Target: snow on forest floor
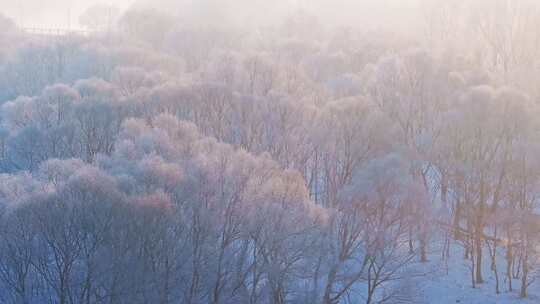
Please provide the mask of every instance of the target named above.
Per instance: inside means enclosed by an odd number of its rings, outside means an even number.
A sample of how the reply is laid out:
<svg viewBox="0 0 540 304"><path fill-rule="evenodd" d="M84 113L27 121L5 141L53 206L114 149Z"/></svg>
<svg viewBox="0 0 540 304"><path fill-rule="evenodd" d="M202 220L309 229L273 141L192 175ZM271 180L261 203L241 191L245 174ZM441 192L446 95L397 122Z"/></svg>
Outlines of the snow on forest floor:
<svg viewBox="0 0 540 304"><path fill-rule="evenodd" d="M513 281L514 292L508 292L507 283L504 278L505 274L503 266L505 262L504 258L499 257L499 267L500 287L501 292L498 296L495 292L495 277L489 266L489 254L485 252L483 273L485 282L473 289L471 284L470 261L463 259L463 248L458 246L452 246L451 255L448 261L448 274L446 264L441 258L440 252L434 253L430 256L430 262L417 266L424 272L430 273L427 276L417 277L405 283L411 295L409 299L408 303L429 304L453 304L457 303L466 304L507 304L512 303L525 304L540 303L540 284L536 282L529 286L529 297L526 299L519 298L519 293L520 283L517 279Z"/></svg>

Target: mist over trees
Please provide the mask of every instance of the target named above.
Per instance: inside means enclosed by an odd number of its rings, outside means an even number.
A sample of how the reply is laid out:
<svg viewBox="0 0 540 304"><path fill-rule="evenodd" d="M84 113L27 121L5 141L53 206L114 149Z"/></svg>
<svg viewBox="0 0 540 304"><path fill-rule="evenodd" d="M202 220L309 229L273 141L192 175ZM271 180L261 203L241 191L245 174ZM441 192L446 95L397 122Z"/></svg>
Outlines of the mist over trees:
<svg viewBox="0 0 540 304"><path fill-rule="evenodd" d="M540 4L535 1L407 1L388 5L361 3L359 14L377 16L378 24L369 19L346 26L337 22L340 13L323 13L328 4L321 0L294 11L286 1L239 1L229 7L212 0L193 2L183 1L137 2L123 13L115 5L92 4L78 19L89 33L54 36L27 33L8 17L0 16L0 302L19 304L50 303L154 303L167 304L300 303L424 303L418 283L447 275L457 259L463 267L464 288L488 289L493 295L506 294L516 301L539 295L534 287L540 277L540 140L539 37ZM415 17L394 18L400 9L415 8ZM415 25L401 26L415 18Z"/></svg>

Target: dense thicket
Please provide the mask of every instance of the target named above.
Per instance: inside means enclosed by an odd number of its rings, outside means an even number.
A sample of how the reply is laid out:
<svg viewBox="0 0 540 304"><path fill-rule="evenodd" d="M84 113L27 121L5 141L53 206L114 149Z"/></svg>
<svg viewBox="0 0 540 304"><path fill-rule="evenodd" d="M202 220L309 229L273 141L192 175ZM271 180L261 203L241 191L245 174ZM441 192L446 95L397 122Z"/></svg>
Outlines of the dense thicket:
<svg viewBox="0 0 540 304"><path fill-rule="evenodd" d="M540 192L539 73L537 20L540 14L535 2L497 1L497 5L472 7L464 0L429 6L426 34L413 38L396 33L327 27L308 14L297 12L278 25L249 29L233 27L191 26L158 10L134 9L121 16L114 30L87 14L91 27L108 30L88 36L44 37L22 33L7 19L0 20L0 76L0 303L325 303L377 303L414 300L414 295L404 287L408 278L427 275L427 260L447 260L450 254L462 254L470 266L472 287L482 283L488 270L496 274L495 293L519 289L522 298L540 271L538 196ZM452 250L458 243L464 252Z"/></svg>

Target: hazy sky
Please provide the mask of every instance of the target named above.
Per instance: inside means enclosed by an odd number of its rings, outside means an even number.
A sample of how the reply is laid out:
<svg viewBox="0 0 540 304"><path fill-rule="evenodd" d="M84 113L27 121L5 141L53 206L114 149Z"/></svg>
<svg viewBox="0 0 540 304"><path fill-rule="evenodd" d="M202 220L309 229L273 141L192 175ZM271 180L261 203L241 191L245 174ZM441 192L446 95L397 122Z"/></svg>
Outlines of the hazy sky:
<svg viewBox="0 0 540 304"><path fill-rule="evenodd" d="M0 0L0 12L16 21L20 25L26 27L38 26L57 27L64 28L69 26L78 27L78 18L85 9L97 3L111 4L123 9L127 8L135 0L105 0L101 1L83 0Z"/></svg>
<svg viewBox="0 0 540 304"><path fill-rule="evenodd" d="M261 20L289 13L299 8L304 9L318 16L324 21L335 21L350 24L367 24L386 25L398 21L408 23L413 21L412 13L418 0L100 0L0 0L0 12L15 20L20 25L26 27L38 26L57 27L65 28L69 26L73 28L78 27L78 18L85 9L97 3L110 4L125 9L134 3L157 7L173 13L185 11L186 5L193 10L203 11L205 13L195 16L216 16L216 14L223 14L230 20L237 22L243 22L248 19ZM206 18L200 17L198 21L204 23Z"/></svg>

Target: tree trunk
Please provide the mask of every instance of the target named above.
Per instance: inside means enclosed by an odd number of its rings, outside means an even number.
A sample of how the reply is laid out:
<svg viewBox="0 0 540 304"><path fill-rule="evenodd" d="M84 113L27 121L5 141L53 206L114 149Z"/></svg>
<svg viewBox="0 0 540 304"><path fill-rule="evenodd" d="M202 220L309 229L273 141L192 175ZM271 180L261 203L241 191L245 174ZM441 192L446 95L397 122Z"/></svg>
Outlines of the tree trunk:
<svg viewBox="0 0 540 304"><path fill-rule="evenodd" d="M421 257L420 261L423 263L426 263L428 261L427 256L427 251L426 247L427 247L426 243L427 243L425 239L422 236L422 239L420 241L420 247Z"/></svg>
<svg viewBox="0 0 540 304"><path fill-rule="evenodd" d="M476 260L476 281L479 285L483 283L482 272L482 235L481 237L482 231L478 226L477 231L475 237Z"/></svg>
<svg viewBox="0 0 540 304"><path fill-rule="evenodd" d="M475 287L476 289L475 271L475 259L474 254L470 254L470 258L471 264L470 268L471 280L473 290Z"/></svg>
<svg viewBox="0 0 540 304"><path fill-rule="evenodd" d="M333 286L334 281L337 274L337 265L334 265L329 273L327 277L327 281L324 294L323 301L324 304L333 304L331 297Z"/></svg>
<svg viewBox="0 0 540 304"><path fill-rule="evenodd" d="M506 269L506 273L508 284L508 288L511 293L513 291L512 282L512 262L513 258L512 247L510 244L507 247L506 255L507 265Z"/></svg>
<svg viewBox="0 0 540 304"><path fill-rule="evenodd" d="M495 240L493 243L493 249L491 253L490 251L491 261L491 269L493 272L495 276L495 284L496 294L500 294L499 281L499 276L498 272L496 259L497 255L497 241ZM497 230L495 228L495 233L494 235L495 239L497 238L497 234L496 232Z"/></svg>
<svg viewBox="0 0 540 304"><path fill-rule="evenodd" d="M475 236L475 244L474 244L476 251L476 281L479 285L483 283L482 270L482 250L483 228L483 222L484 204L483 191L481 191L480 205L476 219Z"/></svg>
<svg viewBox="0 0 540 304"><path fill-rule="evenodd" d="M371 261L368 270L368 276L367 280L368 286L368 293L366 301L366 304L370 304L373 302L373 298L375 287L373 286L374 284L372 281L372 271L373 265Z"/></svg>
<svg viewBox="0 0 540 304"><path fill-rule="evenodd" d="M522 240L524 255L522 263L522 271L521 284L520 297L522 298L526 298L527 296L528 281L529 269L528 261L529 251L529 247L528 236L525 235L522 239Z"/></svg>
<svg viewBox="0 0 540 304"><path fill-rule="evenodd" d="M455 240L459 240L460 238L460 228L459 230L460 224L459 226L461 215L461 205L459 200L457 200L456 203L453 221L453 225L454 237Z"/></svg>
<svg viewBox="0 0 540 304"><path fill-rule="evenodd" d="M413 236L412 227L409 227L408 240L409 250L409 254L413 254L414 253Z"/></svg>
<svg viewBox="0 0 540 304"><path fill-rule="evenodd" d="M525 255L525 259L523 263L522 264L523 271L521 281L521 285L520 296L521 298L525 298L527 297L528 277L528 272L529 272L527 260L528 256L528 254L526 251Z"/></svg>

